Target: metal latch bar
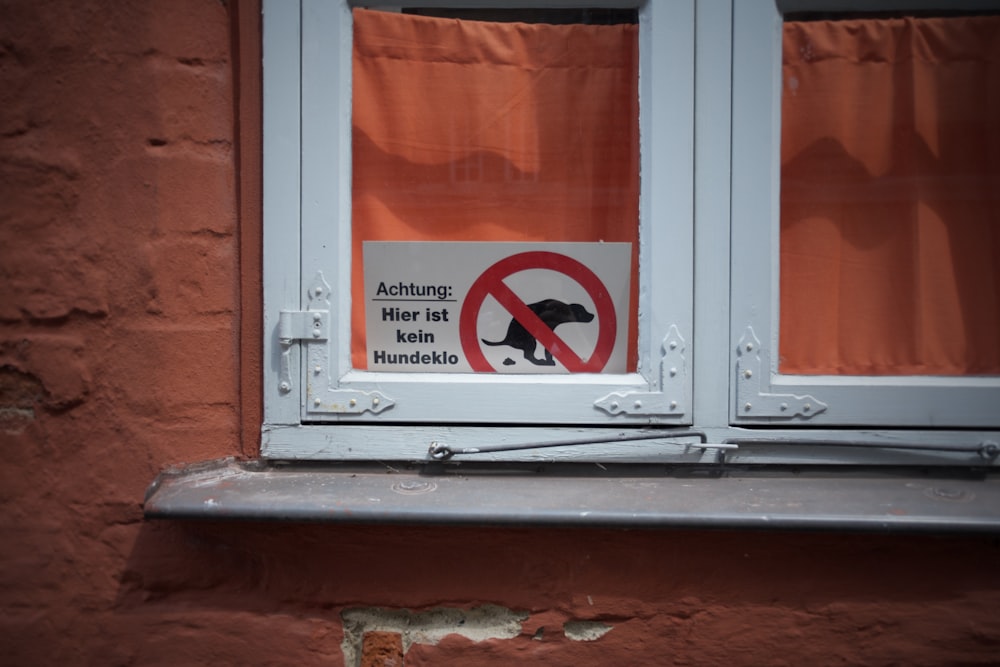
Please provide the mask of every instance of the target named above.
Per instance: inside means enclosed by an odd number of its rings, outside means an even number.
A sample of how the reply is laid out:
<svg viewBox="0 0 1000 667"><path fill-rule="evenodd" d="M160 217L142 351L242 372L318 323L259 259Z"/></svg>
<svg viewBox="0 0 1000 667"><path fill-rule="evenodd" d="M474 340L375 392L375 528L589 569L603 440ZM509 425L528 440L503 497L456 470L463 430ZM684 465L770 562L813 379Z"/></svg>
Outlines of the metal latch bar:
<svg viewBox="0 0 1000 667"><path fill-rule="evenodd" d="M736 444L709 444L706 434L702 431L694 429L665 430L622 432L610 435L596 436L571 440L557 440L471 447L454 447L438 442L432 442L428 451L429 458L436 460L447 460L456 455L471 455L545 448L550 448L628 442L647 440L664 440L671 444L680 444L675 442L679 438L697 437L700 441L699 448L717 450L738 449Z"/></svg>

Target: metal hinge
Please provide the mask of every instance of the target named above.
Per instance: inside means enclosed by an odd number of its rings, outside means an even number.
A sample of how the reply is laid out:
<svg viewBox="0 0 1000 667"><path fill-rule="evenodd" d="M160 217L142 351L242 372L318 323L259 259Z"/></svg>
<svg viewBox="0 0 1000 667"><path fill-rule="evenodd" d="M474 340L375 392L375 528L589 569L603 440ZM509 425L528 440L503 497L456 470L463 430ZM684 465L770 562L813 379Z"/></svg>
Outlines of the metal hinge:
<svg viewBox="0 0 1000 667"><path fill-rule="evenodd" d="M828 405L810 395L777 394L767 391L770 387L764 383L765 373L768 367L764 362L765 352L752 327L748 326L737 345L736 382L737 418L751 418L786 419L797 418L808 419L827 410Z"/></svg>
<svg viewBox="0 0 1000 667"><path fill-rule="evenodd" d="M291 374L291 358L293 346L298 340L321 341L327 340L329 328L329 311L317 311L281 311L279 315L278 332L278 338L281 349L281 355L279 371L279 392L284 393L290 392L293 386Z"/></svg>
<svg viewBox="0 0 1000 667"><path fill-rule="evenodd" d="M689 412L689 399L686 382L687 374L685 352L685 343L676 325L671 325L662 343L659 373L659 391L648 392L632 391L611 393L595 402L596 407L610 414L644 415L677 418L681 417Z"/></svg>
<svg viewBox="0 0 1000 667"><path fill-rule="evenodd" d="M306 295L309 308L304 311L281 310L279 314L278 329L278 339L280 347L279 379L278 390L283 394L289 393L294 387L291 370L291 360L294 344L298 341L326 341L329 336L330 327L329 294L330 289L321 272L318 272L312 284L308 287Z"/></svg>
<svg viewBox="0 0 1000 667"><path fill-rule="evenodd" d="M278 336L281 352L278 389L283 394L288 394L294 386L292 376L292 356L295 343L303 343L303 361L310 370L310 381L306 383L306 410L312 414L360 414L366 412L378 413L394 405L394 401L378 391L343 390L331 388L328 379L324 382L324 369L328 367L329 353L326 343L332 335L332 317L329 307L331 290L322 273L319 271L305 293L309 309L302 311L284 310L279 313Z"/></svg>

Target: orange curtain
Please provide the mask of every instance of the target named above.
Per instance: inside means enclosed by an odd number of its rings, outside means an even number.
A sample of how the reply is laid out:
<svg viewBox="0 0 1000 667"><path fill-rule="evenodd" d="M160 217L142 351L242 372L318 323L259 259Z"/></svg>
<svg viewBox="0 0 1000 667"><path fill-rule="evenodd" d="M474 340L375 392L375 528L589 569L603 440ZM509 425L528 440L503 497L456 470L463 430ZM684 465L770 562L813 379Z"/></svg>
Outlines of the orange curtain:
<svg viewBox="0 0 1000 667"><path fill-rule="evenodd" d="M367 240L414 241L632 242L633 286L629 357L631 369L636 365L638 206L638 54L636 26L553 25L481 22L431 18L357 9L354 13L353 92L353 188L352 361L355 368L366 368L364 317L362 243Z"/></svg>
<svg viewBox="0 0 1000 667"><path fill-rule="evenodd" d="M942 19L874 19L786 23L784 30L782 112L780 370L786 374L913 374L958 375L1000 374L1000 17L963 17Z"/></svg>

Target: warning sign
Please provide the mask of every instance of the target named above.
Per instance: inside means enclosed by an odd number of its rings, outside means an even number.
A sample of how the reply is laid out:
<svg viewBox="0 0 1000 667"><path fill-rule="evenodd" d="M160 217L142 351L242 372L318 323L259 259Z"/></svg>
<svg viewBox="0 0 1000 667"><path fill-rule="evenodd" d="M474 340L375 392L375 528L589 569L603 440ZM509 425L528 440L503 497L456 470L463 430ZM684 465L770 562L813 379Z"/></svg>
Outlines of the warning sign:
<svg viewBox="0 0 1000 667"><path fill-rule="evenodd" d="M375 371L523 373L620 373L626 371L631 249L628 243L575 243L365 242L364 247L365 300L368 370Z"/></svg>

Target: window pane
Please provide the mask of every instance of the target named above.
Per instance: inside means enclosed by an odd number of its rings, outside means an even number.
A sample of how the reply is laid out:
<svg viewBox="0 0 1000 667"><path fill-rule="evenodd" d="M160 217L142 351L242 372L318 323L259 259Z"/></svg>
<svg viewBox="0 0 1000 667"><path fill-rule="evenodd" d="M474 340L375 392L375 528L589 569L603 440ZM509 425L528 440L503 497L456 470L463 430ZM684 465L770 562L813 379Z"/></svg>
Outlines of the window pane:
<svg viewBox="0 0 1000 667"><path fill-rule="evenodd" d="M795 374L894 375L955 375L1000 374L1000 88L1000 16L848 18L837 20L787 21L784 26L782 111L780 372Z"/></svg>
<svg viewBox="0 0 1000 667"><path fill-rule="evenodd" d="M470 21L362 10L354 10L353 119L353 189L352 365L362 369L372 367L365 333L364 242L631 243L621 273L629 275L627 369L636 369L639 168L638 107L638 33L635 24L600 25Z"/></svg>

